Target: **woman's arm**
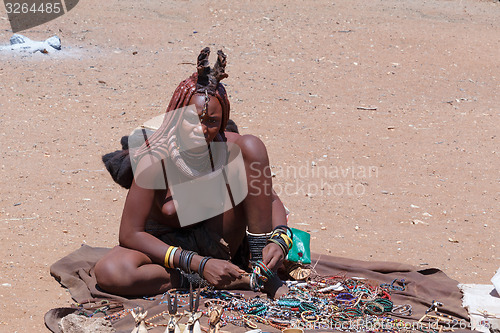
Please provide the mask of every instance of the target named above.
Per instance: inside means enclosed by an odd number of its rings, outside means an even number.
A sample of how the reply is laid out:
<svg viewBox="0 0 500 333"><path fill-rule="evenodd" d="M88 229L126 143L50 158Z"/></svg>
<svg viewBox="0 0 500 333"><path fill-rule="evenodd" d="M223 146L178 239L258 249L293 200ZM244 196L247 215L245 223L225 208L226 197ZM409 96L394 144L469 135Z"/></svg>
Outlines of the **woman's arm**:
<svg viewBox="0 0 500 333"><path fill-rule="evenodd" d="M119 237L119 244L123 247L133 249L141 252L147 255L155 263L163 264L165 254L168 248L167 244L145 231L145 225L153 205L155 192L153 189L146 189L138 186L134 180L128 193L125 203L120 226Z"/></svg>
<svg viewBox="0 0 500 333"><path fill-rule="evenodd" d="M287 225L287 220L285 207L284 206L274 189L272 191L272 227L273 229L278 226L281 225Z"/></svg>
<svg viewBox="0 0 500 333"><path fill-rule="evenodd" d="M262 252L263 254L263 260L266 265L271 269L276 270L281 264L285 258L285 256L283 252L279 246L273 243L268 243L264 248ZM287 225L286 212L283 204L274 190L272 190L272 229L280 225Z"/></svg>

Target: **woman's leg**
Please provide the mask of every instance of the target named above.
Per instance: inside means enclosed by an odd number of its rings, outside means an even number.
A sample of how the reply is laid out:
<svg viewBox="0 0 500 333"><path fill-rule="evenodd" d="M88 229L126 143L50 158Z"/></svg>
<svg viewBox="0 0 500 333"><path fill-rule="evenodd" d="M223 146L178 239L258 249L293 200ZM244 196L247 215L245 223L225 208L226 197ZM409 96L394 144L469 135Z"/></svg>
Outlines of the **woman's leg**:
<svg viewBox="0 0 500 333"><path fill-rule="evenodd" d="M138 296L153 295L164 292L180 284L179 278L179 273L175 270L166 269L160 265L152 263L148 256L140 252L119 246L115 246L111 251L98 261L95 267L95 274L99 287L108 292L119 295L126 296Z"/></svg>
<svg viewBox="0 0 500 333"><path fill-rule="evenodd" d="M232 209L220 215L209 220L207 226L223 237L229 245L232 255L239 247L244 238L247 228L250 233L257 234L270 233L275 226L286 224L286 213L283 205L272 189L272 180L267 151L262 141L257 137L250 135L245 135L239 137L235 142L240 149L242 154L245 168L248 193L244 200Z"/></svg>
<svg viewBox="0 0 500 333"><path fill-rule="evenodd" d="M221 215L212 219L209 225L228 242L232 253L238 248L245 235L246 228L250 233L257 234L270 233L275 226L286 224L286 215L284 207L277 195L273 192L271 172L266 148L262 141L257 137L250 135L245 135L238 138L235 143L240 147L243 157L247 183L248 193L244 200L233 209L228 211Z"/></svg>
<svg viewBox="0 0 500 333"><path fill-rule="evenodd" d="M245 165L248 189L248 194L243 202L249 232L257 234L268 233L273 229L272 219L273 221L272 205L273 197L271 172L266 148L262 141L255 136L245 135L240 138L237 142L241 149Z"/></svg>
<svg viewBox="0 0 500 333"><path fill-rule="evenodd" d="M223 214L224 236L234 254L233 249L239 247L245 236L247 227L250 234L263 234L270 233L275 226L286 224L286 215L284 207L272 188L272 180L267 151L262 141L254 136L246 135L239 138L236 142L241 150L243 157L247 179L248 190L248 194L241 204L237 205L234 209ZM271 297L279 297L287 291L286 286L282 285L280 280L276 274L274 279L269 279L268 283L264 286L264 291L268 293ZM257 250L252 251L261 258L262 250L266 244L267 236L261 236L262 240L259 245ZM251 247L255 245L249 244Z"/></svg>

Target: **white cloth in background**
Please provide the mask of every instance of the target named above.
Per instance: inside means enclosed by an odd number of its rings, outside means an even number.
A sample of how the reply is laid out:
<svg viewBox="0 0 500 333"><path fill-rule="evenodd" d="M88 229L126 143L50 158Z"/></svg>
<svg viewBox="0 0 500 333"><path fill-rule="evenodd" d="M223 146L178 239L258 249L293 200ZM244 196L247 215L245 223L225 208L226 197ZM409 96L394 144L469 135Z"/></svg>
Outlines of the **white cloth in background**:
<svg viewBox="0 0 500 333"><path fill-rule="evenodd" d="M471 328L481 332L490 332L490 328L493 330L500 330L500 268L492 279L493 285L473 284L458 284L463 293L463 305L468 311L471 322Z"/></svg>
<svg viewBox="0 0 500 333"><path fill-rule="evenodd" d="M0 46L0 51L7 50L17 51L24 52L33 53L38 52L45 53L49 53L61 50L61 42L59 37L55 36L51 37L44 41L34 41L22 35L14 34L10 39L10 46Z"/></svg>
<svg viewBox="0 0 500 333"><path fill-rule="evenodd" d="M494 276L491 280L496 290L498 296L499 294L500 296L500 268L499 268Z"/></svg>

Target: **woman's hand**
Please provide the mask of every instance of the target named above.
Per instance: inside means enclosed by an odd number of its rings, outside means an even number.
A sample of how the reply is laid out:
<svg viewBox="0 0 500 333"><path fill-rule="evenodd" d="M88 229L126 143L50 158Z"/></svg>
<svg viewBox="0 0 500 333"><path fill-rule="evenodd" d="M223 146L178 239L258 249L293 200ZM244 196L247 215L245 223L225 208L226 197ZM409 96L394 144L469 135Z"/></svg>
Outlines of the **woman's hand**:
<svg viewBox="0 0 500 333"><path fill-rule="evenodd" d="M226 260L216 259L212 258L207 261L203 271L203 276L209 283L217 288L221 288L240 278L245 271L233 264Z"/></svg>
<svg viewBox="0 0 500 333"><path fill-rule="evenodd" d="M285 258L284 254L280 246L274 243L268 243L264 248L262 252L263 256L263 261L269 269L275 271L280 267L282 263Z"/></svg>

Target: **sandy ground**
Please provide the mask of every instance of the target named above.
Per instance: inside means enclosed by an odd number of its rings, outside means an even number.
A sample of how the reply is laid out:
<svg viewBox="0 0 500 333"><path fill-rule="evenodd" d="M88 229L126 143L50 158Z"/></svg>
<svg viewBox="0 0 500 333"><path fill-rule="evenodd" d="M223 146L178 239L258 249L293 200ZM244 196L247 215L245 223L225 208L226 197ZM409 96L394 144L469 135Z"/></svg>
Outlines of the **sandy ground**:
<svg viewBox="0 0 500 333"><path fill-rule="evenodd" d="M113 182L100 161L101 155L119 148L119 139L143 122L164 112L175 86L195 69L193 63L204 45L227 52L229 78L225 81L232 105L232 116L243 132L259 136L267 145L275 176L273 185L291 211L290 225L312 232L312 251L365 260L387 260L412 264L423 268L436 267L463 283L487 283L500 265L499 217L499 148L500 4L496 1L462 0L413 1L280 1L224 2L112 1L81 0L76 8L56 20L22 33L34 40L43 40L55 34L61 38L64 50L52 55L0 52L1 168L0 232L0 332L44 332L43 316L50 308L71 305L70 295L49 275L49 265L84 244L108 247L115 245L126 191ZM0 12L0 44L7 44L12 32L2 8Z"/></svg>

